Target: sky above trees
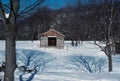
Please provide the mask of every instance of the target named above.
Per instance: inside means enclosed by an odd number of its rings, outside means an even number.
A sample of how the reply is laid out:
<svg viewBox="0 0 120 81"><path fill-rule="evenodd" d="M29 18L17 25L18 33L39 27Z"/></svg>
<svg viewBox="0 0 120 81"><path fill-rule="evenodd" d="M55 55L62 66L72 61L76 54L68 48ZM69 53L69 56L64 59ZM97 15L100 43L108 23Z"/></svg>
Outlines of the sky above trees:
<svg viewBox="0 0 120 81"><path fill-rule="evenodd" d="M49 7L53 9L57 9L63 7L65 4L66 0L47 0L42 4ZM20 0L21 3L24 3L26 1L29 3L31 2L35 2L36 0ZM5 4L9 4L9 0L0 0ZM72 0L68 0L66 1L70 1ZM26 3L25 4L26 6Z"/></svg>
<svg viewBox="0 0 120 81"><path fill-rule="evenodd" d="M52 9L58 9L63 7L67 5L72 5L70 4L74 5L74 1L77 1L75 0L45 0L44 4L43 2L42 5L43 6L47 6ZM29 3L33 3L38 0L20 0L20 2L22 5L23 8L23 5L28 5ZM5 4L9 4L9 0L0 0ZM82 3L86 3L87 0L81 0Z"/></svg>
<svg viewBox="0 0 120 81"><path fill-rule="evenodd" d="M63 7L65 4L65 0L48 0L44 3L47 5L49 5L47 6L53 9L57 9Z"/></svg>

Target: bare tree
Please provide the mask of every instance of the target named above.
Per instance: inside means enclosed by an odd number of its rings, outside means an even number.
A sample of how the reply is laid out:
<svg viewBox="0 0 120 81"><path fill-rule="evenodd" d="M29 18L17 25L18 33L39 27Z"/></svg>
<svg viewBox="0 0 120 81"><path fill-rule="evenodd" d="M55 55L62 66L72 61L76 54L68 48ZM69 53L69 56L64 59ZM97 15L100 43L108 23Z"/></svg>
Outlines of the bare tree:
<svg viewBox="0 0 120 81"><path fill-rule="evenodd" d="M22 15L28 12L33 9L44 1L46 0L37 0L32 3L29 3L31 4L25 7L25 8L20 11L21 3L20 5L20 0L9 0L9 4L5 4L0 0L0 16L2 21L5 28L5 34L6 40L5 38L6 42L5 61L5 72L4 81L14 81L14 71L16 67L16 48L15 37L17 29L16 24L16 22L18 18L18 16ZM5 15L6 11L10 12L9 13L9 17L7 19ZM23 2L26 1L28 0L23 0Z"/></svg>
<svg viewBox="0 0 120 81"><path fill-rule="evenodd" d="M103 43L104 41L105 46L106 47L104 47L94 40L94 43L101 48L101 49L107 56L108 57L109 71L110 73L112 70L112 57L113 51L112 47L114 46L114 35L112 29L113 18L114 14L113 15L114 7L113 9L114 5L114 0L110 0L110 2L107 2L108 4L103 3L102 6L103 7L105 8L102 10L106 9L107 9L107 11L105 10L106 12L102 15L105 15L105 18L102 18L102 22L105 24L101 24L101 22L97 24L99 24L98 31L97 29L98 32L96 33L99 33L99 36L95 36L94 34L95 38L96 38L96 37L102 41ZM109 10L106 6L108 6L109 4L110 8ZM105 13L108 12L110 13L106 15ZM99 31L102 30L101 32ZM111 5L110 3L111 1Z"/></svg>

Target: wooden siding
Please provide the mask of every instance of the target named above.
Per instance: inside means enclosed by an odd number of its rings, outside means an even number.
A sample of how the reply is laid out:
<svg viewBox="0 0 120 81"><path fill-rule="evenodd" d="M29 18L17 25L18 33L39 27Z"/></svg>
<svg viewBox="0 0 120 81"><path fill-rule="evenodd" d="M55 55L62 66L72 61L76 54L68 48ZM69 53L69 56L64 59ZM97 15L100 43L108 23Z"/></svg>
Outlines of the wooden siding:
<svg viewBox="0 0 120 81"><path fill-rule="evenodd" d="M64 37L55 37L53 38L55 39L53 43L52 40L53 42L52 37L41 37L40 42L40 47L50 47L50 46L54 47L63 48L64 46Z"/></svg>
<svg viewBox="0 0 120 81"><path fill-rule="evenodd" d="M64 45L64 37L57 37L57 46L59 47L63 47Z"/></svg>
<svg viewBox="0 0 120 81"><path fill-rule="evenodd" d="M47 47L48 45L48 37L41 37L40 40L40 47Z"/></svg>

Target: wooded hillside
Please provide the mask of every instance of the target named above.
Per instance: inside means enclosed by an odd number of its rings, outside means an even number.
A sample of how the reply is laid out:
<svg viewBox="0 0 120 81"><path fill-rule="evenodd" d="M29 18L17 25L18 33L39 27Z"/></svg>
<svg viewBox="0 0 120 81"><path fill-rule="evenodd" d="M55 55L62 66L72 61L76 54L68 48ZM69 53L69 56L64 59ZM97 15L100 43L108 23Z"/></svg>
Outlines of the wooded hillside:
<svg viewBox="0 0 120 81"><path fill-rule="evenodd" d="M111 2L101 2L99 3L90 1L92 2L90 3L85 5L81 4L78 0L74 6L71 6L69 5L63 8L55 10L51 9L50 9L47 7L38 8L40 9L36 12L35 13L23 18L21 17L17 24L18 28L17 34L16 37L19 40L30 40L37 39L38 34L46 31L51 27L49 26L54 26L54 28L64 34L65 34L66 38L66 39L81 40L91 40L95 39L98 40L102 40L107 39L107 35L108 24L110 23L109 19L110 21L111 12L110 14L111 8ZM112 32L111 34L113 37L117 35L118 37L118 32L120 32L120 1L118 0L114 1L113 10L114 8L113 13L112 28ZM2 22L0 24L0 39L4 39L5 38L4 33Z"/></svg>

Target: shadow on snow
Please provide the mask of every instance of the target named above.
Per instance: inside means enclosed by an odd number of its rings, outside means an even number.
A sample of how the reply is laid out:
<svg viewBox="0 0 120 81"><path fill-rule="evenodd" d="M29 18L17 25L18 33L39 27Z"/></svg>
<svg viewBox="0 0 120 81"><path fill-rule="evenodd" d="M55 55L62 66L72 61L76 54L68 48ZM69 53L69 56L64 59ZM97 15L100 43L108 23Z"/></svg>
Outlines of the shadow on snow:
<svg viewBox="0 0 120 81"><path fill-rule="evenodd" d="M19 71L20 71L24 72L19 76L19 80L21 81L25 81L25 80L26 79L26 81L31 81L32 81L36 73L37 74L38 72L42 72L45 67L47 64L48 63L50 62L55 58L51 56L45 52L40 51L36 50L32 50L18 49L17 52L17 63ZM31 74L30 75L28 78L24 78L22 77L27 74Z"/></svg>

